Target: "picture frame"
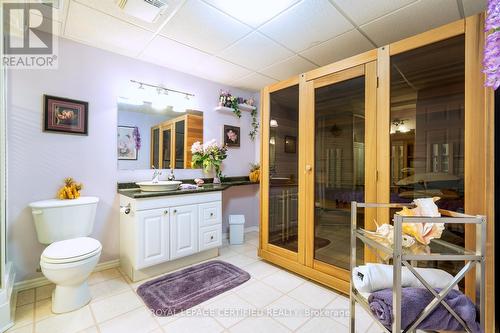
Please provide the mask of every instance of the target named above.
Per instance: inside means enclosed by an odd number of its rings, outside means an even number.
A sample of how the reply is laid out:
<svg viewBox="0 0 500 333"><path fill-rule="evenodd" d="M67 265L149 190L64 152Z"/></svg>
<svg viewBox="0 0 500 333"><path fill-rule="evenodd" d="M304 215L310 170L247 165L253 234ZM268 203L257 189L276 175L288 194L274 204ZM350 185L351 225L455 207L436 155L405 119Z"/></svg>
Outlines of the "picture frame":
<svg viewBox="0 0 500 333"><path fill-rule="evenodd" d="M228 125L224 125L224 130L223 135L224 139L223 142L229 147L240 147L240 140L241 136L240 127Z"/></svg>
<svg viewBox="0 0 500 333"><path fill-rule="evenodd" d="M88 136L88 102L66 98L48 95L44 94L44 132L55 132Z"/></svg>
<svg viewBox="0 0 500 333"><path fill-rule="evenodd" d="M117 152L118 160L138 160L138 152L135 139L134 134L136 127L130 126L118 126L117 135Z"/></svg>
<svg viewBox="0 0 500 333"><path fill-rule="evenodd" d="M294 136L285 136L284 141L284 152L287 153L296 153L296 137Z"/></svg>

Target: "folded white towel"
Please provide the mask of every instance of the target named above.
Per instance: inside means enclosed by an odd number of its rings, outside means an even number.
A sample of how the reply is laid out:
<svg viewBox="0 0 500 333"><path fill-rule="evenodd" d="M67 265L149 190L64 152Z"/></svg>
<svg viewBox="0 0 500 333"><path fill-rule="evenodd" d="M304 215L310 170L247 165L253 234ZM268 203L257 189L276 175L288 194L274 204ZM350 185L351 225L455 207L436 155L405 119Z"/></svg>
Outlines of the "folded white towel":
<svg viewBox="0 0 500 333"><path fill-rule="evenodd" d="M352 273L353 277L353 283L357 290L363 293L370 293L379 290L390 288L392 288L393 282L393 266L391 265L367 263L369 264L355 267ZM426 268L416 268L416 270L425 280L428 284L434 288L443 288L447 287L454 277L445 271L440 269ZM406 267L402 267L401 280L402 287L410 287L425 288L417 278ZM454 289L459 289L456 285Z"/></svg>
<svg viewBox="0 0 500 333"><path fill-rule="evenodd" d="M184 184L184 183L180 185L180 188L183 189L197 189L197 185L193 184Z"/></svg>

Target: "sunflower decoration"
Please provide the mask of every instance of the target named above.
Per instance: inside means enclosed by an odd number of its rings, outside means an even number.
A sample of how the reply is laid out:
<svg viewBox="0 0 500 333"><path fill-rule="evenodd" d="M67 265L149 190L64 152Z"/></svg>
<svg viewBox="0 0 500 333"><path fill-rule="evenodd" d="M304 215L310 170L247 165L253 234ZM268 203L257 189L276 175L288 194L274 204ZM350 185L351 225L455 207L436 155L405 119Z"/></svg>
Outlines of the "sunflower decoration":
<svg viewBox="0 0 500 333"><path fill-rule="evenodd" d="M58 197L60 200L75 199L79 198L80 196L80 192L83 187L82 183L77 183L70 177L64 179L64 181L65 185L59 189L58 193Z"/></svg>

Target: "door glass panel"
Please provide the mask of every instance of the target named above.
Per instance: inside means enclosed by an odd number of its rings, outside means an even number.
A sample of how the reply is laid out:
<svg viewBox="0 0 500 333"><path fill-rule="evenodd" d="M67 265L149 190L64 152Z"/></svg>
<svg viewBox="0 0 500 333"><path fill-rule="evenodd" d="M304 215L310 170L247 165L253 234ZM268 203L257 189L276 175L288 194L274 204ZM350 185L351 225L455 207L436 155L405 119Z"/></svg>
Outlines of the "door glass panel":
<svg viewBox="0 0 500 333"><path fill-rule="evenodd" d="M160 168L159 161L159 152L160 134L160 130L159 128L155 128L152 132L152 155L153 153L152 159L152 163L155 168L158 169Z"/></svg>
<svg viewBox="0 0 500 333"><path fill-rule="evenodd" d="M465 47L464 36L460 36L432 44L391 57L391 108L390 112L391 130L390 134L392 179L391 184L391 202L411 202L414 198L431 197L440 197L436 204L441 208L462 212L464 208L464 125ZM464 246L464 226L460 224L446 224L446 229L441 238L459 245ZM459 263L452 262L431 263L456 274Z"/></svg>
<svg viewBox="0 0 500 333"><path fill-rule="evenodd" d="M344 269L349 269L350 259L350 207L351 201L364 202L365 134L365 80L364 76L315 89L315 218L314 258ZM363 210L358 211L358 224L363 225ZM358 258L363 259L363 248L359 247Z"/></svg>
<svg viewBox="0 0 500 333"><path fill-rule="evenodd" d="M298 248L298 199L297 195L298 185L298 139L299 97L299 87L297 85L274 92L270 94L270 105L269 160L270 169L269 176L269 243L296 252Z"/></svg>
<svg viewBox="0 0 500 333"><path fill-rule="evenodd" d="M175 168L178 169L183 169L184 167L184 141L185 125L185 121L183 120L175 123Z"/></svg>
<svg viewBox="0 0 500 333"><path fill-rule="evenodd" d="M163 129L162 131L162 135L163 143L162 141L163 149L163 165L162 163L163 168L171 168L171 139L172 141L171 135L171 131L170 127L167 129Z"/></svg>

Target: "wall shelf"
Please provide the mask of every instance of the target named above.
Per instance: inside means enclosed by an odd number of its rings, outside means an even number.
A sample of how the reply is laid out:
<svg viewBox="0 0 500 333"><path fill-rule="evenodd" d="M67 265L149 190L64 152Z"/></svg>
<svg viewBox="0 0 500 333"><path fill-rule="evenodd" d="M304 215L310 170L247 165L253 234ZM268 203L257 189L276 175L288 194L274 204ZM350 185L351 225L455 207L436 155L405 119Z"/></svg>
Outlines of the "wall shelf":
<svg viewBox="0 0 500 333"><path fill-rule="evenodd" d="M250 112L256 109L256 107L245 104L238 104L238 108L242 111L245 111ZM233 112L233 109L229 107L219 106L214 109L215 111L228 112Z"/></svg>

